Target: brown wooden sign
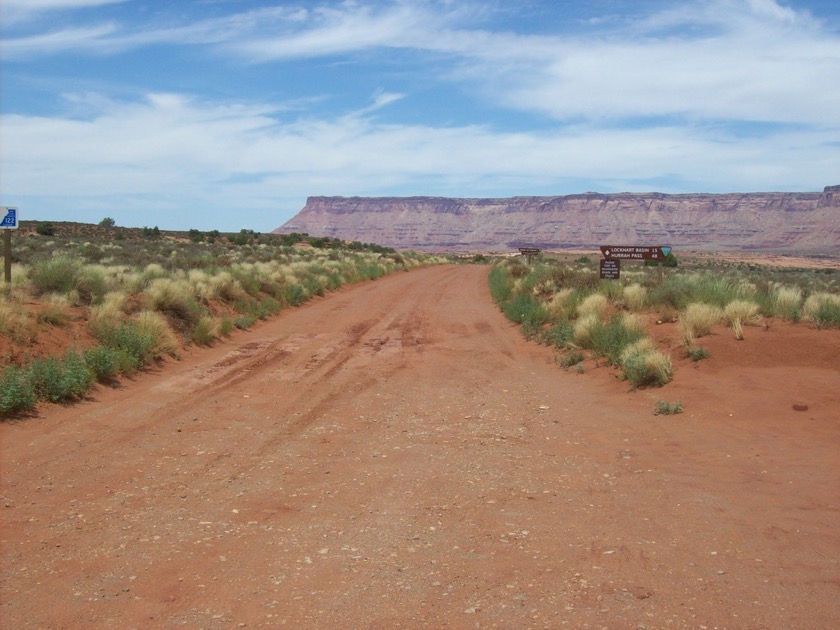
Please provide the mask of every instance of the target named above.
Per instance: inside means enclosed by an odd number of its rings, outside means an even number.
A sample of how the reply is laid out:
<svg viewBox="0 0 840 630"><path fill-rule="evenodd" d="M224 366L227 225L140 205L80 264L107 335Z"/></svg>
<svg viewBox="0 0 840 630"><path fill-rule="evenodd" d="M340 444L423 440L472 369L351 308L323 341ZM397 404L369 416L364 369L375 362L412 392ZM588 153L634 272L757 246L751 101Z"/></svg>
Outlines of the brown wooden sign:
<svg viewBox="0 0 840 630"><path fill-rule="evenodd" d="M600 250L604 258L614 260L657 260L661 261L665 259L671 251L671 247L667 246L637 246L615 245L600 246Z"/></svg>
<svg viewBox="0 0 840 630"><path fill-rule="evenodd" d="M605 280L616 280L620 279L620 267L621 259L602 259L599 261L600 279Z"/></svg>
<svg viewBox="0 0 840 630"><path fill-rule="evenodd" d="M540 253L541 253L541 249L537 248L520 247L519 250L521 255L526 256L527 262L530 265L532 257Z"/></svg>

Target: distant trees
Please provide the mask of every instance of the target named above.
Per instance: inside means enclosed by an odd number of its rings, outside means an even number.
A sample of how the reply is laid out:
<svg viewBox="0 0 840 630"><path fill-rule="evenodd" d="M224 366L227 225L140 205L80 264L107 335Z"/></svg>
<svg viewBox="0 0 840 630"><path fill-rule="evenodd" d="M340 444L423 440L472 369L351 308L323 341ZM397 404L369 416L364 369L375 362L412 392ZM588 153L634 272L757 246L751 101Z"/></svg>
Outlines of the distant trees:
<svg viewBox="0 0 840 630"><path fill-rule="evenodd" d="M51 222L45 222L39 223L36 227L36 233L43 236L51 236L55 235L55 228Z"/></svg>
<svg viewBox="0 0 840 630"><path fill-rule="evenodd" d="M110 228L115 227L116 223L116 222L113 218L109 217L105 217L99 222L99 226L101 227Z"/></svg>

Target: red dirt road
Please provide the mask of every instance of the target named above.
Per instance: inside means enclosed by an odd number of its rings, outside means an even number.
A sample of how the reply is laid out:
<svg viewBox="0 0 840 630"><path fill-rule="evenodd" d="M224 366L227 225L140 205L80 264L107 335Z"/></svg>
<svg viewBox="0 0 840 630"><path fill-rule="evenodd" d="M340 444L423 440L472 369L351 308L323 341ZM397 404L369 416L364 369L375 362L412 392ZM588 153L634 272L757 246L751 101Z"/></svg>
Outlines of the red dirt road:
<svg viewBox="0 0 840 630"><path fill-rule="evenodd" d="M550 349L526 342L491 302L486 285L487 267L445 266L404 273L342 291L299 308L211 350L202 350L115 389L98 388L90 401L71 407L44 407L37 418L2 424L2 571L0 617L3 628L383 628L837 628L840 614L840 334L798 327L748 328L745 342L711 338L712 358L696 364L678 362L675 382L661 390L631 392L606 369L588 369L584 376L557 368ZM683 400L682 416L653 416L653 400ZM798 335L786 353L781 343L789 335Z"/></svg>

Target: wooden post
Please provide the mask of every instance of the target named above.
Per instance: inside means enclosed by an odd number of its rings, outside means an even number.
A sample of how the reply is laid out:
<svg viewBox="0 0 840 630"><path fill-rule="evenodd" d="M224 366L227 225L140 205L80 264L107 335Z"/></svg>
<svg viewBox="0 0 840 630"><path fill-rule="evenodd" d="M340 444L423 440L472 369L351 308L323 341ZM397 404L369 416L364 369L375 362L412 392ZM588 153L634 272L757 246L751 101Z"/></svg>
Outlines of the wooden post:
<svg viewBox="0 0 840 630"><path fill-rule="evenodd" d="M12 278L11 271L12 258L11 235L11 229L3 229L4 235L4 258L5 282L9 285L11 285Z"/></svg>

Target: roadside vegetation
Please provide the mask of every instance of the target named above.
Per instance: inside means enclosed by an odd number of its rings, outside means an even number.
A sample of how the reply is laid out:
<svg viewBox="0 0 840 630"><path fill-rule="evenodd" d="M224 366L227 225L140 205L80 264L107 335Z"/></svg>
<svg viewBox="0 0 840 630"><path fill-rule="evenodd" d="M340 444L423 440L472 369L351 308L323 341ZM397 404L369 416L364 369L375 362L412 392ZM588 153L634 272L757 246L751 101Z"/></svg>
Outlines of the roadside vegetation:
<svg viewBox="0 0 840 630"><path fill-rule="evenodd" d="M234 235L208 232L165 233L156 228L118 228L105 219L93 232L76 224L38 223L17 237L13 249L12 283L0 285L0 341L4 350L0 383L0 417L28 412L40 401L64 402L82 399L95 383L113 384L167 357L177 357L186 346L206 346L279 313L346 285L425 265L445 262L444 258L394 250L371 244L310 237L304 234L264 235L246 230ZM40 341L61 330L75 342L52 357L42 348Z"/></svg>
<svg viewBox="0 0 840 630"><path fill-rule="evenodd" d="M635 388L658 387L667 384L673 377L672 348L660 347L648 333L651 324L675 323L680 345L673 350L692 361L702 361L711 355L697 340L728 328L736 339L743 340L749 327L768 326L774 318L821 328L840 328L840 272L830 269L788 269L705 261L678 264L675 257L666 268L643 266L623 268L621 281L599 280L597 265L588 259L543 255L529 267L520 256L495 261L489 276L490 293L508 319L521 325L524 336L559 349L558 365L582 372L585 360L612 367Z"/></svg>

